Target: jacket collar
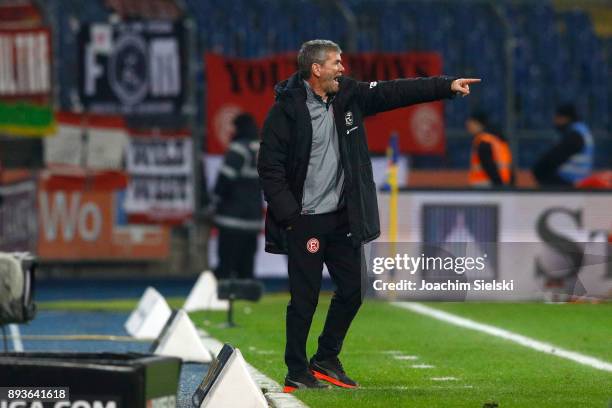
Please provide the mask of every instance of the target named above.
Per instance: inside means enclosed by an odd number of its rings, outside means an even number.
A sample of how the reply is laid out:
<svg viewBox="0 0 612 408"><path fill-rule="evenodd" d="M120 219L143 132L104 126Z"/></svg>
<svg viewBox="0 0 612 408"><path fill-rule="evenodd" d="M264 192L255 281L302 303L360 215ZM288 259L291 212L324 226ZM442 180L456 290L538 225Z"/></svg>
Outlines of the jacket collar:
<svg viewBox="0 0 612 408"><path fill-rule="evenodd" d="M274 89L275 93L275 99L292 119L295 119L297 110L297 103L304 103L306 99L306 90L299 72L296 72L289 78L277 84Z"/></svg>
<svg viewBox="0 0 612 408"><path fill-rule="evenodd" d="M292 76L276 85L274 89L276 100L293 120L295 119L298 108L298 104L304 105L306 100L307 94L303 80L299 72L295 72ZM340 82L340 87L338 92L334 98L334 104L338 102L344 106L345 99L353 92L356 85L355 80L343 76Z"/></svg>

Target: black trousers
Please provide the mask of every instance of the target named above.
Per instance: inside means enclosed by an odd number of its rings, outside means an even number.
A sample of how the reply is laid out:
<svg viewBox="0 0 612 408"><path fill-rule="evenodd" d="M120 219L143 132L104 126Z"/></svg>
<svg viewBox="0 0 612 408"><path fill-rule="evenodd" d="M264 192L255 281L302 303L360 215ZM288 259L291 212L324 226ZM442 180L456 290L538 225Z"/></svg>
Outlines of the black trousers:
<svg viewBox="0 0 612 408"><path fill-rule="evenodd" d="M247 231L230 228L219 227L218 248L218 265L215 271L216 279L228 279L231 277L241 279L253 279L254 275L254 260L257 247L257 243L258 231Z"/></svg>
<svg viewBox="0 0 612 408"><path fill-rule="evenodd" d="M291 374L301 374L309 368L306 353L306 343L312 320L318 301L324 262L328 269L336 287L328 312L323 331L319 337L316 358L321 360L337 356L340 352L347 331L362 302L362 247L352 247L349 231L348 219L346 209L333 213L317 215L302 215L291 230L287 232L288 238L288 267L291 299L287 307L286 324L286 338L285 361Z"/></svg>

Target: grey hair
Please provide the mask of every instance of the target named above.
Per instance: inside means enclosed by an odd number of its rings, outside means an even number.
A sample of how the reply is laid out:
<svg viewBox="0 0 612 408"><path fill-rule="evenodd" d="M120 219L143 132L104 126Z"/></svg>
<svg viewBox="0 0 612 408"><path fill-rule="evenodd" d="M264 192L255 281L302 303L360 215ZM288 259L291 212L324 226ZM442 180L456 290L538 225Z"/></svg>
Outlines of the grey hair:
<svg viewBox="0 0 612 408"><path fill-rule="evenodd" d="M316 39L303 43L297 56L298 69L302 79L306 80L310 78L311 74L311 67L313 63L323 64L327 57L327 52L336 52L341 53L342 51L337 44L329 40Z"/></svg>

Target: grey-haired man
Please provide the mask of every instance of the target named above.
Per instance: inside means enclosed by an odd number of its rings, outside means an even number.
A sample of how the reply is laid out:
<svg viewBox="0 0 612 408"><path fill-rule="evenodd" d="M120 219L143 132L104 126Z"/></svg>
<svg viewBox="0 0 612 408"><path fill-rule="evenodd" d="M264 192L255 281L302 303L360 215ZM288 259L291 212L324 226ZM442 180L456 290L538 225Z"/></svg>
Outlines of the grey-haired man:
<svg viewBox="0 0 612 408"><path fill-rule="evenodd" d="M346 388L356 388L358 384L347 376L338 357L347 331L362 302L364 289L362 282L362 246L380 235L376 192L364 125L365 117L381 112L414 104L469 94L469 85L481 80L443 77L407 79L366 83L344 77L340 46L330 41L314 40L303 44L298 55L298 72L276 86L276 102L270 110L263 127L258 167L261 183L268 206L266 221L266 252L288 254L288 268L291 299L287 307L285 360L289 371L285 381L285 392L291 392L298 388L327 388L321 380ZM323 264L327 266L336 287L316 353L309 362L306 355L306 343L313 315L318 302Z"/></svg>

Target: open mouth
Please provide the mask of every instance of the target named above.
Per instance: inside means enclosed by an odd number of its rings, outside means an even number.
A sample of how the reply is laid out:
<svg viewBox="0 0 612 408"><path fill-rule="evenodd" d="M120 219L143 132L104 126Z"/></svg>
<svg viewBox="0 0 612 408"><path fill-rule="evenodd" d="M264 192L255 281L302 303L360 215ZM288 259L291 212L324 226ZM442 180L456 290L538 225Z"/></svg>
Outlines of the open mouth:
<svg viewBox="0 0 612 408"><path fill-rule="evenodd" d="M340 85L339 84L341 76L338 76L334 78L333 81L336 85Z"/></svg>

